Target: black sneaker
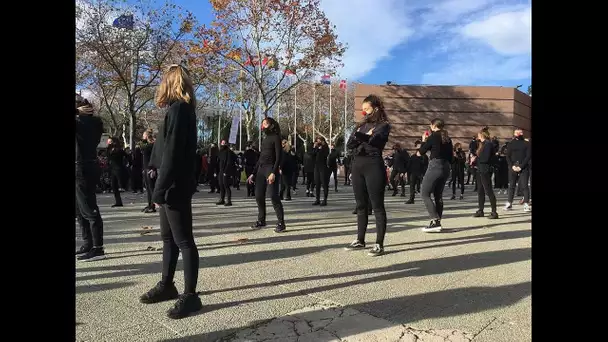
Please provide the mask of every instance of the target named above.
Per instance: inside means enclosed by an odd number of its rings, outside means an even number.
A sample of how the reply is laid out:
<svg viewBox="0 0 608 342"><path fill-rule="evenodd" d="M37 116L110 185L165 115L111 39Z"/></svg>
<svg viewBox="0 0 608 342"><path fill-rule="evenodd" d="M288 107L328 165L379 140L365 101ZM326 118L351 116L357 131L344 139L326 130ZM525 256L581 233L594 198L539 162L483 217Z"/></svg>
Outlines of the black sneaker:
<svg viewBox="0 0 608 342"><path fill-rule="evenodd" d="M276 228L274 230L275 233L281 233L286 231L286 228L284 222L279 222L278 224L277 222Z"/></svg>
<svg viewBox="0 0 608 342"><path fill-rule="evenodd" d="M231 201L229 201L225 203L224 206L228 206L226 207L231 206L233 205Z"/></svg>
<svg viewBox="0 0 608 342"><path fill-rule="evenodd" d="M489 216L488 218L491 219L498 219L499 217L499 216L496 212L492 212Z"/></svg>
<svg viewBox="0 0 608 342"><path fill-rule="evenodd" d="M92 248L91 246L82 245L76 252L76 256L77 256L88 253Z"/></svg>
<svg viewBox="0 0 608 342"><path fill-rule="evenodd" d="M317 200L311 204L314 206L319 205L322 203L318 200Z"/></svg>
<svg viewBox="0 0 608 342"><path fill-rule="evenodd" d="M320 206L327 206L327 200L323 200L320 204Z"/></svg>
<svg viewBox="0 0 608 342"><path fill-rule="evenodd" d="M464 196L462 195L460 195L459 200L463 200L464 198Z"/></svg>
<svg viewBox="0 0 608 342"><path fill-rule="evenodd" d="M449 199L451 200L455 200L456 198L456 196L455 195L451 195L453 196Z"/></svg>
<svg viewBox="0 0 608 342"><path fill-rule="evenodd" d="M426 227L422 228L423 233L424 232L431 233L438 233L442 231L442 228L440 220L434 220L430 222L430 224Z"/></svg>
<svg viewBox="0 0 608 342"><path fill-rule="evenodd" d="M106 259L106 255L105 255L103 247L99 247L95 248L95 247L88 251L88 252L77 257L77 261L87 262L101 260Z"/></svg>
<svg viewBox="0 0 608 342"><path fill-rule="evenodd" d="M354 209L352 213L353 214L355 214L356 216L357 212L357 209Z"/></svg>
<svg viewBox="0 0 608 342"><path fill-rule="evenodd" d="M141 210L143 211L141 212L145 212L144 213L151 207L147 206Z"/></svg>
<svg viewBox="0 0 608 342"><path fill-rule="evenodd" d="M369 256L379 256L385 253L383 247L378 244L375 244L374 246L368 253Z"/></svg>
<svg viewBox="0 0 608 342"><path fill-rule="evenodd" d="M156 211L156 209L154 208L146 208L144 212L145 213L155 213Z"/></svg>
<svg viewBox="0 0 608 342"><path fill-rule="evenodd" d="M358 250L362 250L365 249L365 243L363 243L357 240L354 240L353 242L346 247L344 249L348 251Z"/></svg>
<svg viewBox="0 0 608 342"><path fill-rule="evenodd" d="M199 311L203 308L202 303L200 299L197 294L183 294L179 296L179 297L173 308L167 311L167 316L172 319L179 319L184 318L194 313Z"/></svg>
<svg viewBox="0 0 608 342"><path fill-rule="evenodd" d="M169 284L165 284L161 282L158 282L157 285L141 296L140 297L140 302L144 304L152 304L170 300L178 299L179 294L173 282Z"/></svg>
<svg viewBox="0 0 608 342"><path fill-rule="evenodd" d="M405 197L405 195L406 197L405 192L402 192L400 196L403 197Z"/></svg>
<svg viewBox="0 0 608 342"><path fill-rule="evenodd" d="M406 204L414 204L414 200L409 200L404 203Z"/></svg>
<svg viewBox="0 0 608 342"><path fill-rule="evenodd" d="M478 218L480 217L484 217L484 212L479 210L474 214L473 218L474 217Z"/></svg>
<svg viewBox="0 0 608 342"><path fill-rule="evenodd" d="M290 201L293 199L290 197L288 197L284 200L286 201Z"/></svg>
<svg viewBox="0 0 608 342"><path fill-rule="evenodd" d="M399 193L397 191L393 191L392 196L393 197L394 197Z"/></svg>
<svg viewBox="0 0 608 342"><path fill-rule="evenodd" d="M266 223L262 221L256 221L251 227L251 229L256 229L254 230L260 229L266 226Z"/></svg>
<svg viewBox="0 0 608 342"><path fill-rule="evenodd" d="M114 204L110 207L112 208L119 207L123 207L123 206L122 202L121 204Z"/></svg>
<svg viewBox="0 0 608 342"><path fill-rule="evenodd" d="M217 205L224 205L226 202L223 200L221 200L215 203Z"/></svg>

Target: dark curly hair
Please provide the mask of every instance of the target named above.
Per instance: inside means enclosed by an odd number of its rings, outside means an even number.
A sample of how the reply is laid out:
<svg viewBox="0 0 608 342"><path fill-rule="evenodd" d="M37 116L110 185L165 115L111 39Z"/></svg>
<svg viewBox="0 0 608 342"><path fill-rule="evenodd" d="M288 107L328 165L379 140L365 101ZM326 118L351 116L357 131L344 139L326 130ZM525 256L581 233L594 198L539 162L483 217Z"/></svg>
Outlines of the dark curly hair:
<svg viewBox="0 0 608 342"><path fill-rule="evenodd" d="M365 116L364 122L359 124L359 127L365 123L382 123L380 122L388 123L388 120L383 102L377 95L370 94L363 99L363 103L369 103L374 110L374 112L370 114Z"/></svg>

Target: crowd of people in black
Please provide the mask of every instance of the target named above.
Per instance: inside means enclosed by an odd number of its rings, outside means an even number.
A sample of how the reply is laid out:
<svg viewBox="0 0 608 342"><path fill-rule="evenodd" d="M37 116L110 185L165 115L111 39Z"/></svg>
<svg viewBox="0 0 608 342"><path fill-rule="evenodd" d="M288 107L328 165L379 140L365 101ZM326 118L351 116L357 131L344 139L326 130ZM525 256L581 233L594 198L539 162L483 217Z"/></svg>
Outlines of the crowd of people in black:
<svg viewBox="0 0 608 342"><path fill-rule="evenodd" d="M177 299L176 305L167 312L170 318L181 318L201 309L202 305L196 293L199 259L192 232L192 199L200 184L209 184L209 193L218 193L217 205L232 206L232 188L239 190L244 171L247 198L255 198L259 214L251 229L260 229L266 226L266 199L270 199L277 219L274 231L279 234L287 230L283 201L290 201L300 185L305 188L305 197L313 197L312 205L327 206L330 192L329 184L333 177L333 190L337 193L340 165L344 174L344 186L352 186L356 203L357 237L345 250L366 250L365 238L369 216L375 215L376 239L373 247L366 252L371 256L384 255L384 241L387 225L384 192L392 190L392 196L406 196L406 185L409 185L409 199L404 203L413 205L417 192L423 200L430 222L422 231L432 233L441 231L444 208L443 193L446 186L453 188L451 200L455 200L457 187L461 201L465 195L465 186L472 182L478 199L478 209L474 217L485 217L485 197L489 198L491 210L488 219L498 219L495 191L508 191L508 201L503 209L510 210L518 187L523 194L524 211L530 211L531 148L521 129L515 130L513 139L501 147L496 137L491 138L489 128L482 128L469 144L466 152L459 143L453 144L442 119L433 119L411 154L400 144L393 144L391 156L383 157L391 127L380 98L371 94L363 100L362 116L348 140L346 154L342 157L337 149L320 136L303 152L296 152L288 140L283 139L278 122L268 116L262 122L263 139L259 151L253 143L248 143L244 152L235 152L234 147L222 140L219 147L213 144L207 149L197 148L195 97L188 71L183 66L173 65L165 73L157 91L155 103L166 111L164 120L157 133L147 129L133 151L123 148L119 138L109 138L107 149L98 152L97 147L104 127L88 101L77 95L76 106L76 213L82 233L83 244L76 253L79 261L101 260L106 257L103 245L103 223L96 201L96 192L112 191L114 198L113 208L123 206L121 192L127 188L136 193L147 192L147 205L142 210L146 213L159 213L161 235L163 248L161 280L139 299L145 304ZM178 256L181 251L184 264L184 292L180 296L173 282Z"/></svg>

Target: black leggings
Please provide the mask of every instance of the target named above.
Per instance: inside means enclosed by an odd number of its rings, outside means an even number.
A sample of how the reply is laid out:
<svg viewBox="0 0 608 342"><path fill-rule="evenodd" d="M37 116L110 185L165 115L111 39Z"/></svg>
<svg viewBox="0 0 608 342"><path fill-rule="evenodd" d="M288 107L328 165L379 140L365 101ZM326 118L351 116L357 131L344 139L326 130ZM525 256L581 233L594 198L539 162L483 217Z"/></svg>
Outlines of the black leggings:
<svg viewBox="0 0 608 342"><path fill-rule="evenodd" d="M97 205L95 187L99 177L99 167L93 163L89 165L81 166L76 166L76 180L75 184L76 206L76 213L80 227L84 246L87 247L103 247L103 222Z"/></svg>
<svg viewBox="0 0 608 342"><path fill-rule="evenodd" d="M305 173L306 185L306 190L311 192L313 191L315 187L314 182L314 172L307 172Z"/></svg>
<svg viewBox="0 0 608 342"><path fill-rule="evenodd" d="M376 243L383 247L384 238L386 233L387 219L384 203L384 199L386 176L384 163L382 157L362 156L356 156L353 162L351 171L352 177L352 182L356 203L357 217L358 239L360 243L365 243L365 238L368 222L368 207L370 203L375 217L377 230Z"/></svg>
<svg viewBox="0 0 608 342"><path fill-rule="evenodd" d="M281 179L280 196L281 199L285 198L285 192L287 192L287 194L286 198L291 199L291 191L292 185L291 181L293 181L293 174L289 173L283 173L280 178Z"/></svg>
<svg viewBox="0 0 608 342"><path fill-rule="evenodd" d="M147 194L148 204L148 208L154 209L154 205L152 201L152 196L155 186L156 181L156 177L151 179L147 171L145 177L145 183Z"/></svg>
<svg viewBox="0 0 608 342"><path fill-rule="evenodd" d="M115 200L115 204L118 205L123 205L119 189L120 187L121 178L120 180L121 175L119 171L112 170L110 175L111 181L111 185Z"/></svg>
<svg viewBox="0 0 608 342"><path fill-rule="evenodd" d="M266 198L268 195L271 199L272 204L279 222L284 223L284 210L279 196L281 179L281 175L277 173L275 176L275 181L271 184L267 184L267 179L272 171L273 165L261 165L259 168L255 177L255 196L258 209L258 221L265 223L266 221Z"/></svg>
<svg viewBox="0 0 608 342"><path fill-rule="evenodd" d="M253 184L249 184L249 182L247 182L247 195L249 196L253 196L255 192L254 189L255 186ZM247 179L253 173L254 167L248 166L246 166L245 168L245 172Z"/></svg>
<svg viewBox="0 0 608 342"><path fill-rule="evenodd" d="M460 192L462 196L464 193L464 168L460 168L460 169L457 167L452 169L452 177L450 181L452 186L452 194L455 195L457 183L460 188L461 192Z"/></svg>
<svg viewBox="0 0 608 342"><path fill-rule="evenodd" d="M432 220L439 220L442 218L443 210L443 201L442 197L446 182L450 174L450 163L441 159L433 159L429 161L429 165L421 184L421 196L424 202L430 218ZM432 193L434 197L434 201L430 198Z"/></svg>
<svg viewBox="0 0 608 342"><path fill-rule="evenodd" d="M314 171L314 179L316 190L316 200L320 200L320 195L321 187L323 188L324 200L327 200L328 196L329 184L329 168L322 166L316 165Z"/></svg>
<svg viewBox="0 0 608 342"><path fill-rule="evenodd" d="M199 256L198 251L194 242L193 232L192 213L191 197L179 201L180 204L162 204L159 210L160 220L160 232L163 243L162 278L163 283L168 284L173 281L179 254L181 250L183 260L184 274L184 281L185 285L184 292L192 294L196 292L199 264Z"/></svg>
<svg viewBox="0 0 608 342"><path fill-rule="evenodd" d="M420 174L414 173L409 173L408 176L409 181L410 185L410 201L414 201L416 190L420 191L420 188L422 176Z"/></svg>
<svg viewBox="0 0 608 342"><path fill-rule="evenodd" d="M227 202L231 202L231 187L232 181L230 176L225 175L221 174L222 175L218 175L220 198L221 201L224 201L227 196Z"/></svg>
<svg viewBox="0 0 608 342"><path fill-rule="evenodd" d="M478 194L478 207L480 212L484 212L485 199L486 193L490 201L491 206L491 210L494 214L496 211L496 205L497 207L496 198L492 186L491 178L493 173L489 172L485 172L477 171Z"/></svg>
<svg viewBox="0 0 608 342"><path fill-rule="evenodd" d="M394 192L397 193L398 191L398 186L397 181L401 187L402 193L405 193L405 182L404 178L400 176L401 174L406 172L400 172L397 170L393 169L391 172L390 177L390 182Z"/></svg>

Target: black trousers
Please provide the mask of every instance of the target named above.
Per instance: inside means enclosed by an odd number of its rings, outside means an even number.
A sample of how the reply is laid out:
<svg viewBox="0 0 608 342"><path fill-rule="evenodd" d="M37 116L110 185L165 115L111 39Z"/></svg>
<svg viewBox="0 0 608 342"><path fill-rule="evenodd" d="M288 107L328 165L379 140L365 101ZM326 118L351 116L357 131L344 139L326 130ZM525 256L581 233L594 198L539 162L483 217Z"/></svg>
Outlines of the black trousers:
<svg viewBox="0 0 608 342"><path fill-rule="evenodd" d="M348 167L344 166L344 176L345 178L344 185L350 185L351 181L350 182L349 177L351 173L351 169Z"/></svg>
<svg viewBox="0 0 608 342"><path fill-rule="evenodd" d="M327 200L328 196L329 178L330 173L329 172L329 168L322 166L315 165L314 174L314 179L316 190L316 200L320 200L320 194L321 188L323 188L324 200Z"/></svg>
<svg viewBox="0 0 608 342"><path fill-rule="evenodd" d="M155 186L156 181L156 177L151 179L146 170L145 175L145 183L147 195L148 204L148 208L154 208L154 205L152 201L152 196Z"/></svg>
<svg viewBox="0 0 608 342"><path fill-rule="evenodd" d="M283 173L281 176L280 199L282 199L286 198L291 199L291 191L293 178L293 174L291 173ZM285 193L286 191L286 195L285 197Z"/></svg>
<svg viewBox="0 0 608 342"><path fill-rule="evenodd" d="M214 177L214 171L211 171L216 169L215 166L209 165L209 170L207 175L210 188L211 191L215 191L219 187L218 182L218 177L217 173Z"/></svg>
<svg viewBox="0 0 608 342"><path fill-rule="evenodd" d="M99 178L99 167L94 161L86 165L76 165L75 187L76 203L76 212L81 231L84 246L89 247L103 247L103 222L97 205L95 189Z"/></svg>
<svg viewBox="0 0 608 342"><path fill-rule="evenodd" d="M120 170L116 170L112 169L110 173L111 185L115 200L115 204L119 205L123 205L120 193L121 181L122 172Z"/></svg>
<svg viewBox="0 0 608 342"><path fill-rule="evenodd" d="M397 193L398 191L398 185L402 186L401 187L402 193L405 193L405 182L404 178L399 175L406 172L400 172L397 170L393 169L391 172L390 177L390 182L394 192ZM399 182L399 184L396 183Z"/></svg>
<svg viewBox="0 0 608 342"><path fill-rule="evenodd" d="M455 195L456 191L457 183L460 188L460 192L462 196L464 193L464 169L453 168L452 171L451 178L452 194Z"/></svg>
<svg viewBox="0 0 608 342"><path fill-rule="evenodd" d="M494 188L499 189L507 189L508 187L508 167L505 165L498 165L497 169L495 173L495 183Z"/></svg>
<svg viewBox="0 0 608 342"><path fill-rule="evenodd" d="M490 200L491 208L492 212L496 212L497 208L497 203L495 195L492 186L492 179L491 181L492 173L490 172L485 172L477 171L478 196L478 205L479 211L483 212L485 203L485 196L487 195Z"/></svg>
<svg viewBox="0 0 608 342"><path fill-rule="evenodd" d="M136 191L138 191L143 192L143 172L141 168L135 168L134 166L131 170L131 190L135 192Z"/></svg>
<svg viewBox="0 0 608 342"><path fill-rule="evenodd" d="M336 190L338 190L338 180L337 167L331 167L333 168L329 168L328 178L327 182L329 186L329 179L333 173L335 191Z"/></svg>
<svg viewBox="0 0 608 342"><path fill-rule="evenodd" d="M297 189L298 180L299 176L299 171L295 171L297 172L292 172L291 177L291 185L294 190Z"/></svg>
<svg viewBox="0 0 608 342"><path fill-rule="evenodd" d="M466 184L470 184L469 183L471 179L471 176L473 176L472 182L474 182L471 184L476 184L476 173L477 169L472 167L469 167L467 171L467 179Z"/></svg>
<svg viewBox="0 0 608 342"><path fill-rule="evenodd" d="M249 184L247 181L247 195L250 196L254 196L255 192L255 188L254 184ZM253 173L254 167L250 166L246 166L245 169L246 177L249 178L249 176Z"/></svg>
<svg viewBox="0 0 608 342"><path fill-rule="evenodd" d="M529 176L529 169L522 169L521 172L516 172L511 169L509 171L509 180L508 199L508 203L512 203L515 193L516 186L519 186L523 191L524 203L529 203L529 199L530 197L528 184Z"/></svg>
<svg viewBox="0 0 608 342"><path fill-rule="evenodd" d="M237 170L235 174L232 178L232 184L238 191L240 188L240 184L242 172L242 170Z"/></svg>
<svg viewBox="0 0 608 342"><path fill-rule="evenodd" d="M410 187L410 201L414 201L416 191L420 191L420 188L422 177L423 176L417 173L410 173L408 176Z"/></svg>
<svg viewBox="0 0 608 342"><path fill-rule="evenodd" d="M258 169L258 171L255 177L255 196L258 209L258 221L262 222L266 222L266 197L270 197L276 215L279 222L284 222L284 210L279 195L281 179L281 175L277 173L275 176L275 180L272 184L268 184L267 181L268 176L272 173L273 165L261 165Z"/></svg>
<svg viewBox="0 0 608 342"><path fill-rule="evenodd" d="M307 181L307 172L304 171L304 169L302 169L302 179L303 177L301 185L305 185L307 184L306 179Z"/></svg>
<svg viewBox="0 0 608 342"><path fill-rule="evenodd" d="M422 181L421 188L421 195L431 220L438 220L442 218L443 210L443 200L442 198L444 189L448 178L450 174L450 163L441 159L433 159L429 161L429 165ZM430 198L433 193L434 201Z"/></svg>
<svg viewBox="0 0 608 342"><path fill-rule="evenodd" d="M231 190L232 180L230 175L226 175L220 174L218 177L219 184L220 200L224 201L227 196L227 202L231 202Z"/></svg>
<svg viewBox="0 0 608 342"><path fill-rule="evenodd" d="M306 190L311 192L313 191L315 187L314 180L314 172L305 172L306 186Z"/></svg>
<svg viewBox="0 0 608 342"><path fill-rule="evenodd" d="M199 263L199 256L198 251L194 242L191 196L175 200L170 204L164 204L159 207L160 225L160 232L163 243L162 280L165 284L173 282L180 250L182 254L184 273L184 280L185 286L184 293L195 293L198 275Z"/></svg>
<svg viewBox="0 0 608 342"><path fill-rule="evenodd" d="M387 219L384 203L385 182L386 174L384 163L382 157L364 156L358 156L354 158L352 165L352 182L356 203L357 216L358 240L363 243L365 242L365 236L368 224L368 208L370 204L374 212L377 232L376 243L383 247L384 238L386 233Z"/></svg>

